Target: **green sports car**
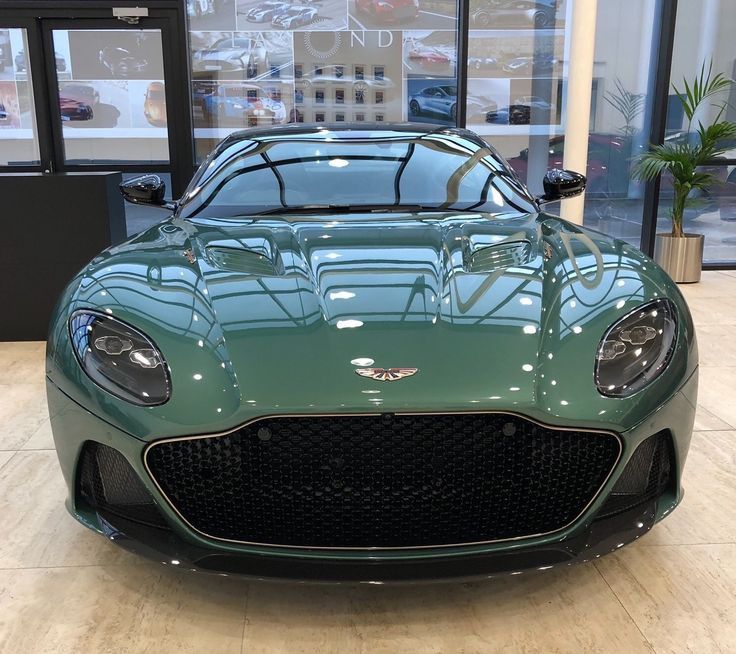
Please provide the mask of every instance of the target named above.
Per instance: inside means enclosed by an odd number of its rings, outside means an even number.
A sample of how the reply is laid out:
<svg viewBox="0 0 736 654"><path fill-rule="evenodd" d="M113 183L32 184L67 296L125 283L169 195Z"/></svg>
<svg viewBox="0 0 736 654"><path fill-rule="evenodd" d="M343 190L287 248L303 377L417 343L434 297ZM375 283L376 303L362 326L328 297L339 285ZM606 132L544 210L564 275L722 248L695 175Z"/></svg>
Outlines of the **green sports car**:
<svg viewBox="0 0 736 654"><path fill-rule="evenodd" d="M370 582L488 576L587 561L640 537L677 505L695 412L698 362L693 324L685 300L667 275L635 247L541 212L540 204L582 192L586 179L572 172L552 170L544 178L545 197L535 199L492 147L468 130L408 124L338 125L245 130L230 136L203 162L180 201L167 204L161 179L148 175L122 184L125 199L170 210L163 222L94 258L67 287L52 318L47 351L48 400L55 443L69 491L67 507L76 519L114 542L172 566L261 578Z"/></svg>

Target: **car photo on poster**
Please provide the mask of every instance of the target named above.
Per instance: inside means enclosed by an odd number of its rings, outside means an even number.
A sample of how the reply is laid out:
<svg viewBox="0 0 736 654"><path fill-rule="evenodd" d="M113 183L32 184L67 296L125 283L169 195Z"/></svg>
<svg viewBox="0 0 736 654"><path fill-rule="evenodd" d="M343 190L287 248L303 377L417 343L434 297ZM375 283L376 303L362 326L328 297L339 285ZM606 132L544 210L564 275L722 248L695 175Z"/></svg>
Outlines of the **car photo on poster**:
<svg viewBox="0 0 736 654"><path fill-rule="evenodd" d="M408 99L408 105L409 119L413 121L437 123L451 125L456 125L457 107L458 101L456 84L454 80L449 80L444 84L431 83L427 80L409 80L408 87L409 94Z"/></svg>
<svg viewBox="0 0 736 654"><path fill-rule="evenodd" d="M17 128L21 127L19 100L17 90L14 82L4 81L0 81L0 128Z"/></svg>
<svg viewBox="0 0 736 654"><path fill-rule="evenodd" d="M127 78L137 74L142 74L148 69L148 60L139 56L124 48L109 46L99 50L99 62L108 69L114 78Z"/></svg>
<svg viewBox="0 0 736 654"><path fill-rule="evenodd" d="M252 23L263 23L270 24L275 15L285 12L291 5L292 3L275 0L266 0L265 2L261 2L248 10L245 14L245 21Z"/></svg>
<svg viewBox="0 0 736 654"><path fill-rule="evenodd" d="M167 124L167 118L166 101L164 83L159 81L154 81L149 84L146 90L143 108L144 115L149 124L155 127L165 127Z"/></svg>
<svg viewBox="0 0 736 654"><path fill-rule="evenodd" d="M457 3L453 0L349 0L348 5L351 29L360 30L385 29L389 27L394 29L409 28L415 30L427 30L440 29L455 30L457 22Z"/></svg>
<svg viewBox="0 0 736 654"><path fill-rule="evenodd" d="M495 32L472 29L469 33L468 46L468 76L480 78L502 77L509 78L552 77L562 72L564 49L564 34L550 31L519 30L514 32L500 30Z"/></svg>
<svg viewBox="0 0 736 654"><path fill-rule="evenodd" d="M62 85L59 91L59 101L61 120L65 122L72 121L91 121L94 117L94 107L98 104L100 99L99 92L92 86L88 84L76 83Z"/></svg>
<svg viewBox="0 0 736 654"><path fill-rule="evenodd" d="M526 29L530 28L547 29L564 26L564 21L557 18L561 12L557 0L470 0L470 24L472 28L501 29L515 28Z"/></svg>
<svg viewBox="0 0 736 654"><path fill-rule="evenodd" d="M304 72L295 82L295 87L300 90L307 91L313 87L337 84L367 89L392 89L396 84L384 73L376 75L376 69L380 66L375 66L372 74L361 73L353 67L352 70L344 65L330 65L314 64L312 69Z"/></svg>
<svg viewBox="0 0 736 654"><path fill-rule="evenodd" d="M276 0L238 0L237 11L237 26L239 30L257 29L272 30L316 30L325 31L344 30L348 27L346 5L345 0L300 0L291 2Z"/></svg>
<svg viewBox="0 0 736 654"><path fill-rule="evenodd" d="M0 80L14 80L13 65L13 60L11 42L11 32L20 31L16 30L0 29Z"/></svg>
<svg viewBox="0 0 736 654"><path fill-rule="evenodd" d="M202 111L205 124L212 127L237 126L251 126L279 124L285 123L287 119L287 112L280 89L264 89L259 86L247 84L239 85L228 85L222 84L217 87L213 93L204 97L202 101Z"/></svg>
<svg viewBox="0 0 736 654"><path fill-rule="evenodd" d="M190 30L200 31L201 30L223 30L232 29L235 23L235 0L187 0L187 13Z"/></svg>
<svg viewBox="0 0 736 654"><path fill-rule="evenodd" d="M422 77L435 76L443 78L454 77L457 56L455 36L454 32L440 30L442 31L404 31L403 52L405 72L408 77Z"/></svg>
<svg viewBox="0 0 736 654"><path fill-rule="evenodd" d="M237 34L220 38L207 47L194 50L192 66L194 73L215 73L219 75L231 73L239 73L236 77L251 78L269 69L269 63L268 52L264 43L258 40L254 35Z"/></svg>
<svg viewBox="0 0 736 654"><path fill-rule="evenodd" d="M293 44L291 34L285 32L267 31L254 31L250 32L190 32L193 76L196 81L290 79L293 74Z"/></svg>
<svg viewBox="0 0 736 654"><path fill-rule="evenodd" d="M62 121L65 127L91 128L130 127L130 105L131 99L129 86L127 81L98 80L91 82L71 82L59 84L59 102Z"/></svg>
<svg viewBox="0 0 736 654"><path fill-rule="evenodd" d="M506 79L469 79L468 84L468 97L466 111L466 123L482 133L478 126L492 124L507 123L506 112L508 111L510 87L510 81Z"/></svg>
<svg viewBox="0 0 736 654"><path fill-rule="evenodd" d="M136 79L160 79L164 78L161 34L159 30L67 30L71 60L70 65L76 80Z"/></svg>
<svg viewBox="0 0 736 654"><path fill-rule="evenodd" d="M14 59L15 69L17 73L26 73L28 68L26 55L24 50L20 50L16 54ZM66 58L61 54L55 51L55 65L57 73L62 73L67 71L67 65Z"/></svg>
<svg viewBox="0 0 736 654"><path fill-rule="evenodd" d="M272 27L283 29L294 29L303 27L311 24L318 18L318 9L312 6L300 5L292 5L274 13L271 22Z"/></svg>
<svg viewBox="0 0 736 654"><path fill-rule="evenodd" d="M506 61L501 65L504 72L519 76L531 76L532 73L539 74L549 74L555 71L561 66L562 62L552 54L540 53L532 56L518 57Z"/></svg>

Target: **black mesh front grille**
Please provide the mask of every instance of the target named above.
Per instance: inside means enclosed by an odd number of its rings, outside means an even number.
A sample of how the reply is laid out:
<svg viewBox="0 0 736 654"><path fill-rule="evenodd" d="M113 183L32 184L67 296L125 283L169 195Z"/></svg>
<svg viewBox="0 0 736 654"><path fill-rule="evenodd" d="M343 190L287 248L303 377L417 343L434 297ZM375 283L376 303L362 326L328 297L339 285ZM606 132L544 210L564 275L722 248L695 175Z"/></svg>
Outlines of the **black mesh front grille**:
<svg viewBox="0 0 736 654"><path fill-rule="evenodd" d="M91 441L84 444L78 467L78 489L79 497L95 510L104 516L108 515L119 516L135 522L155 527L169 528L156 507L150 494L125 458L116 449Z"/></svg>
<svg viewBox="0 0 736 654"><path fill-rule="evenodd" d="M643 441L636 449L605 503L596 517L599 519L621 513L659 497L668 488L672 466L672 440L668 432L660 432Z"/></svg>
<svg viewBox="0 0 736 654"><path fill-rule="evenodd" d="M263 419L229 435L156 443L148 450L146 459L151 473L173 505L194 528L215 538L257 543L321 547L411 547L487 541L520 537L557 530L574 521L594 498L619 458L619 439L611 434L552 430L514 416L499 414L457 414L453 415L289 417Z"/></svg>

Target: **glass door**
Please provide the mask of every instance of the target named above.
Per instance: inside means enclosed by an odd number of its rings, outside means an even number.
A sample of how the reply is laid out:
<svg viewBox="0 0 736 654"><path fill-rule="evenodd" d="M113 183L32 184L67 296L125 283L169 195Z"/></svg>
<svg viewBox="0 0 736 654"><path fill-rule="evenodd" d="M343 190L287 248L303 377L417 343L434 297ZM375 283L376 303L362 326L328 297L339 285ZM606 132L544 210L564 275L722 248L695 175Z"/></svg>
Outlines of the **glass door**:
<svg viewBox="0 0 736 654"><path fill-rule="evenodd" d="M53 172L121 170L125 179L139 174L157 173L166 181L168 199L179 196L191 176L193 159L190 123L184 123L189 116L186 77L186 70L172 53L170 28L171 22L162 18L145 18L133 26L118 20L81 18L66 20L41 20L41 32L45 52L53 54L53 63L47 54L45 64L48 92L48 120L50 124L53 154L48 168ZM130 235L161 219L159 214L126 204L126 218Z"/></svg>
<svg viewBox="0 0 736 654"><path fill-rule="evenodd" d="M56 83L53 93L56 127L60 134L63 166L153 166L158 170L169 165L171 158L169 144L168 117L161 30L148 28L103 29L98 27L81 28L74 22L74 29L51 29L50 34L56 63Z"/></svg>
<svg viewBox="0 0 736 654"><path fill-rule="evenodd" d="M18 27L4 26L0 24L0 167L21 170L26 167L39 168L41 163L38 133L36 125L32 79L29 62L28 31L27 27Z"/></svg>

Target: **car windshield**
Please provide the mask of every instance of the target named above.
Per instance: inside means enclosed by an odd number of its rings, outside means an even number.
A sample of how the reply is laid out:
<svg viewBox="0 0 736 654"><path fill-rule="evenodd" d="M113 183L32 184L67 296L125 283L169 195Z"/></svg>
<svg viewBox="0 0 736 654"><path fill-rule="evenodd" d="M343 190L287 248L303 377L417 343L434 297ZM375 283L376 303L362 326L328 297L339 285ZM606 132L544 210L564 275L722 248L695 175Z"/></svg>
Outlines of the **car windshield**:
<svg viewBox="0 0 736 654"><path fill-rule="evenodd" d="M496 213L529 213L537 210L527 191L495 152L464 139L441 134L407 135L407 137L333 140L322 138L262 141L239 141L221 149L203 164L182 203L182 217L230 217L271 213L298 213L302 211L363 211L377 209L475 210Z"/></svg>

